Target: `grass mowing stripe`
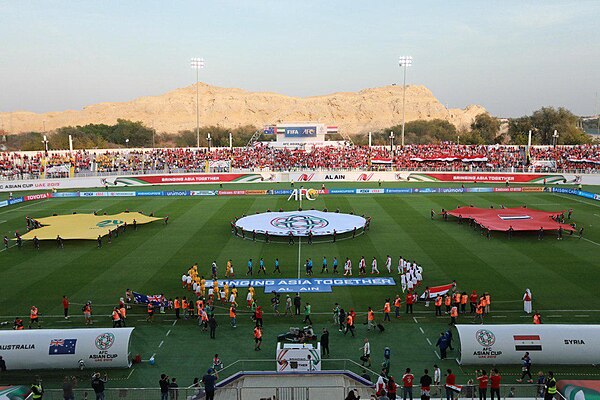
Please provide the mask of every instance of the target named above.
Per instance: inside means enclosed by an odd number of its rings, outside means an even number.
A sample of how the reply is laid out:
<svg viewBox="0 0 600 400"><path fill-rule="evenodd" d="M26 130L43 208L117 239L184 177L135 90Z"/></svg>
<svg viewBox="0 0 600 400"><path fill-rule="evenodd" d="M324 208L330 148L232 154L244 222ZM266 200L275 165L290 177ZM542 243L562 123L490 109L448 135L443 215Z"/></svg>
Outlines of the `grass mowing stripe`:
<svg viewBox="0 0 600 400"><path fill-rule="evenodd" d="M593 244L582 241L542 241L524 235L513 242L499 236L489 242L468 228L429 219L429 209L478 202L489 204L549 203L550 194L494 194L390 196L323 196L303 206L368 214L373 216L373 227L367 235L334 244L302 245L302 257L312 256L318 271L321 257L326 254L331 265L332 257L353 256L353 264L364 253L377 255L382 270L387 251L393 252L395 268L398 254L403 254L425 265L425 284L446 283L449 276L459 276L461 286L488 289L493 285L493 315L485 323L531 323L530 316L523 315L520 301L523 282L533 283L534 307L542 309L542 315L563 315L549 321L564 323L600 323L600 310L581 310L581 304L588 304L590 279L587 270L594 271L598 265ZM113 199L94 199L92 207L89 198L44 203L50 214L53 203L76 209L99 207L111 212L124 209L154 211L170 215L171 223L166 227L160 223L147 225L117 241L100 254L87 244L68 243L62 253L51 243L38 253L10 251L1 253L0 280L8 276L9 287L29 278L29 273L45 274L42 263L62 265L51 276L18 295L19 304L12 304L15 297L1 293L0 304L8 315L25 313L33 298L44 314L60 315L60 297L64 289L78 304L91 294L95 305L116 303L127 285L150 293L163 291L168 296L188 294L179 287L180 273L195 261L201 262L201 271L206 274L213 258L222 266L229 257L244 268L248 257L264 257L268 267L276 256L280 259L284 277L296 276L297 247L284 245L267 245L233 237L229 231L230 218L271 208L293 209L296 205L286 201L286 197L249 196L210 198L129 198L117 201ZM434 361L443 369L452 367L459 350L449 353L451 360L439 360L431 347L441 331L448 329L448 317L435 318L432 311L416 304L414 317L418 317L419 329L409 326L415 323L402 312L400 319L385 323L386 331L382 334L366 330L364 313L368 304L378 311L396 287L336 287L331 294L302 294L302 300L313 304L313 326L317 332L329 327L332 357L358 359L363 337L370 337L374 363L388 345L394 357L391 373L398 376L407 366L417 370L429 367ZM182 363L192 362L202 370L208 368L216 348L226 364L237 359L272 359L272 351L253 352L252 321L242 305L237 329L230 328L226 309L218 309L217 339L213 341L198 328L197 321L173 321L173 314L157 315L154 324L145 323L143 306L130 314L135 328L131 351L147 359L155 352L159 369L188 385L199 369L181 369ZM265 309L264 349L273 349L278 335L293 326L302 326L302 317L275 317L268 306L270 296L257 289L257 300ZM343 336L333 324L331 310L335 301L347 309L353 307L358 312L356 337ZM557 267L573 273L572 280L583 288L573 291L556 303L556 287L564 279L554 271ZM118 385L144 386L156 377L156 367L140 364L130 379ZM574 212L578 224L597 219L594 207L580 203ZM6 215L3 228L13 230L23 225L27 209ZM30 374L9 371L7 377L13 383L30 383ZM64 372L43 372L45 382L59 386ZM111 326L109 317L100 317L108 311L99 306L97 327ZM83 326L82 319L76 306L68 327ZM45 319L44 327L67 327L58 317ZM126 379L130 371L109 371L111 378ZM587 239L600 241L597 231L586 228ZM472 377L472 373L458 371L460 383ZM505 374L518 373L519 367L502 367ZM551 197L560 206L569 203L566 199ZM44 296L37 296L38 285L43 285ZM573 283L566 281L565 288L574 289ZM90 377L85 372L78 378L86 380ZM382 312L376 312L376 320L382 320ZM267 278L273 277L272 268L268 268ZM589 368L573 369L587 374ZM241 287L240 296L245 299L245 290ZM237 274L246 272L237 267Z"/></svg>

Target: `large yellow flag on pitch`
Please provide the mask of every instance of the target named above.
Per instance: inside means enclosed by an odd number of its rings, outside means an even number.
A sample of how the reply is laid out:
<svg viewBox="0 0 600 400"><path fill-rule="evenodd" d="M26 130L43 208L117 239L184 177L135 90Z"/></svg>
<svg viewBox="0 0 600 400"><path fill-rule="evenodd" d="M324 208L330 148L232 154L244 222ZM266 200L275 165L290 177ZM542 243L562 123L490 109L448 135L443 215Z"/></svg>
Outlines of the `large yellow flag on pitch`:
<svg viewBox="0 0 600 400"><path fill-rule="evenodd" d="M75 214L54 216L43 218L33 218L43 226L40 228L32 230L21 236L25 240L32 240L34 236L41 240L55 240L59 234L61 238L66 240L71 239L94 240L99 236L104 236L108 234L109 230L113 230L117 227L126 224L132 226L134 219L138 225L153 222L162 218L150 217L137 212L124 212L119 214L112 215Z"/></svg>

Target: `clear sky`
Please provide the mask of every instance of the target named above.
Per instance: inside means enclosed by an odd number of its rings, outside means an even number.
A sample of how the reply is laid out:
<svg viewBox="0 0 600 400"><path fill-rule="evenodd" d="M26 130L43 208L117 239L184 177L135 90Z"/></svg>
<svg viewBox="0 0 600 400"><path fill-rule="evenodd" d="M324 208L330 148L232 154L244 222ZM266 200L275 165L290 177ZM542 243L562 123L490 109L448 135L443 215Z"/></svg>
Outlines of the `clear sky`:
<svg viewBox="0 0 600 400"><path fill-rule="evenodd" d="M343 1L289 0L237 1L230 0L160 1L145 0L62 1L0 0L0 111L29 110L39 112L75 109L98 102L125 101L141 96L158 94L194 83L196 74L189 68L189 59L196 56L206 58L206 67L201 72L201 80L213 85L304 96L356 90L402 82L397 56L412 55L415 61L408 73L408 83L427 85L441 102L453 108L480 103L496 116L521 116L543 106L565 106L581 116L596 113L596 93L600 91L600 1L459 1L349 0Z"/></svg>

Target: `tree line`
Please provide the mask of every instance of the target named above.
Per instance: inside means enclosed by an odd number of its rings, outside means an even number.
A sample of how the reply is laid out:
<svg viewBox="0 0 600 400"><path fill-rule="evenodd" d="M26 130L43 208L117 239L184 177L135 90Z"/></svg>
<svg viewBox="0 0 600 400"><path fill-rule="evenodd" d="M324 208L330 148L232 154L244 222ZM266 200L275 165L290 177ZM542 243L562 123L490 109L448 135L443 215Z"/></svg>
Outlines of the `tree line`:
<svg viewBox="0 0 600 400"><path fill-rule="evenodd" d="M43 136L47 136L48 148L52 150L60 150L69 149L69 134L73 138L73 149L134 148L171 147L195 147L197 143L197 135L195 130L184 130L174 134L158 132L140 122L118 119L116 124L112 125L102 124L90 124L82 126L71 126L59 128L45 134L41 132L30 132L4 136L6 147L13 150L44 150ZM254 126L245 126L233 129L227 129L216 126L206 126L199 129L200 147L208 147L208 134L210 134L212 147L229 147L229 133L232 133L233 147L240 147L245 146L257 130ZM274 140L273 136L261 135L259 140Z"/></svg>
<svg viewBox="0 0 600 400"><path fill-rule="evenodd" d="M532 130L532 143L543 145L562 144L583 144L595 142L593 138L578 127L579 118L565 108L543 107L530 115L508 120L504 125L499 119L484 113L477 116L469 129L458 129L449 122L441 119L412 121L405 124L405 144L423 144L449 142L464 144L527 144L528 132ZM73 149L89 149L139 147L196 147L197 137L195 130L184 130L175 134L159 133L140 122L119 119L115 125L97 124L63 127L47 133L49 150L69 149L69 134L73 138ZM208 133L211 138L211 147L229 147L229 135L231 131L234 147L245 146L254 134L263 129L252 126L244 126L230 130L217 126L200 127L200 147L208 147ZM32 132L10 135L0 132L4 146L12 150L44 150L43 132ZM390 145L390 133L394 132L394 143L399 145L402 128L400 124L372 133L372 145ZM360 145L368 145L368 134L351 135L353 142ZM259 141L275 140L275 135L259 135ZM333 135L329 139L342 140L341 135ZM558 137L553 136L556 130Z"/></svg>
<svg viewBox="0 0 600 400"><path fill-rule="evenodd" d="M458 129L448 121L439 119L410 121L405 124L405 144L423 144L447 142L466 144L490 145L495 144L510 144L523 145L528 143L528 131L532 130L532 145L553 145L556 139L556 144L561 145L589 144L598 141L577 126L579 118L565 108L543 107L530 115L517 118L510 119L503 124L501 120L486 113L478 115L468 129ZM394 132L394 143L399 145L402 125L397 125L372 133L372 145L390 145L390 133ZM368 144L368 134L362 134L352 138L356 144ZM555 129L559 137L554 137Z"/></svg>

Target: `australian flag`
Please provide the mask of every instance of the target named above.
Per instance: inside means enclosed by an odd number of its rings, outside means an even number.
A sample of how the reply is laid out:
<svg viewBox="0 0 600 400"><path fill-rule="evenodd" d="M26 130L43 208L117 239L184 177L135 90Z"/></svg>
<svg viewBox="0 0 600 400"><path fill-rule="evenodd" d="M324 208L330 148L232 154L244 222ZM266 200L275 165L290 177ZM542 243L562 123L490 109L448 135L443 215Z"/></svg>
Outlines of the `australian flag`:
<svg viewBox="0 0 600 400"><path fill-rule="evenodd" d="M76 346L77 339L54 339L50 341L49 350L49 355L54 355L75 354Z"/></svg>
<svg viewBox="0 0 600 400"><path fill-rule="evenodd" d="M134 299L134 303L147 304L151 302L156 305L161 305L164 301L164 296L158 295L147 295L135 292L133 292Z"/></svg>

